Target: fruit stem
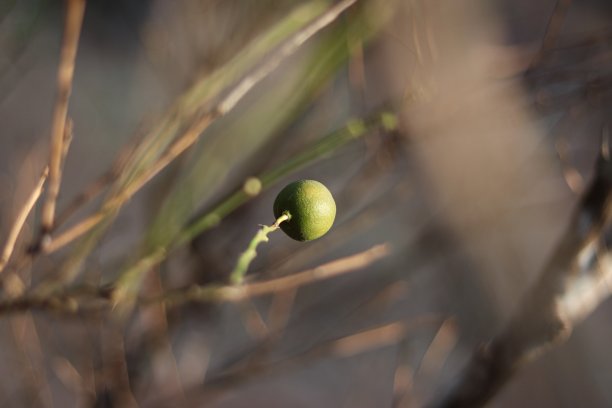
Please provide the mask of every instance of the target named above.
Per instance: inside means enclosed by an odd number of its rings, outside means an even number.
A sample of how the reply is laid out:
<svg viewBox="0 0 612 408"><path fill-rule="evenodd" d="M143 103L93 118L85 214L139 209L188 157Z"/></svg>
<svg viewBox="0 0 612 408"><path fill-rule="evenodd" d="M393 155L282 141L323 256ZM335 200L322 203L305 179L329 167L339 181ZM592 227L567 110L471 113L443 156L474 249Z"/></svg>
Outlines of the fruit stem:
<svg viewBox="0 0 612 408"><path fill-rule="evenodd" d="M289 212L285 212L270 226L262 225L249 244L246 250L239 257L235 267L230 276L230 280L231 284L238 285L242 282L250 264L257 255L256 248L260 243L269 241L268 234L279 229L282 222L290 220L291 216Z"/></svg>

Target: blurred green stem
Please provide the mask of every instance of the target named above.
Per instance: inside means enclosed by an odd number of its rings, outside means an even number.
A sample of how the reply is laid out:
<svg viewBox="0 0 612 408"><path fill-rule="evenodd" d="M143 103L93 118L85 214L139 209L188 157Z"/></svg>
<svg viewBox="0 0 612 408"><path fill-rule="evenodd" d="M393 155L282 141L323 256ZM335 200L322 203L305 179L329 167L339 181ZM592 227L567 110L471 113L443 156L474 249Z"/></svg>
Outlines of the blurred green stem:
<svg viewBox="0 0 612 408"><path fill-rule="evenodd" d="M289 213L285 212L271 226L262 225L261 227L249 244L247 248L240 256L233 271L230 276L230 283L236 285L242 283L242 282L250 264L257 255L256 248L261 243L269 241L268 234L280 228L280 224L285 221L288 221L291 217Z"/></svg>

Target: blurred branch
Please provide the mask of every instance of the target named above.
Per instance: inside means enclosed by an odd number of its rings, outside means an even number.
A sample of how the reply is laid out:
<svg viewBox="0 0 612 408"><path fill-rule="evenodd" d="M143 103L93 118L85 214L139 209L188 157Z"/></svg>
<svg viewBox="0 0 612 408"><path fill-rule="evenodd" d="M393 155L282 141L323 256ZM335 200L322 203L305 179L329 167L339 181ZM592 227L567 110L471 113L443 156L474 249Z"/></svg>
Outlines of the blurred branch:
<svg viewBox="0 0 612 408"><path fill-rule="evenodd" d="M550 49L544 50L544 53L549 54L572 51L590 47L600 46L604 46L612 41L612 31L609 26L599 30L595 30L578 38L573 40L569 39L565 40L563 44Z"/></svg>
<svg viewBox="0 0 612 408"><path fill-rule="evenodd" d="M554 10L549 20L546 30L544 38L542 42L541 52L544 52L554 47L555 44L560 32L563 23L571 5L574 0L557 0Z"/></svg>
<svg viewBox="0 0 612 408"><path fill-rule="evenodd" d="M564 20L573 0L556 0L555 7L548 21L543 40L539 50L532 61L527 71L527 73L532 71L543 62L545 54L554 47L560 32Z"/></svg>
<svg viewBox="0 0 612 408"><path fill-rule="evenodd" d="M57 97L53 117L49 166L49 183L45 202L42 210L41 221L43 234L48 233L53 226L55 214L56 201L58 196L61 182L62 164L64 160L71 135L70 125L67 126L67 117L69 98L71 93L75 62L79 39L85 7L85 0L67 0L66 5L66 13L62 47L57 78Z"/></svg>
<svg viewBox="0 0 612 408"><path fill-rule="evenodd" d="M42 192L43 186L48 174L48 168L46 166L35 187L20 210L10 230L3 250L0 259L0 273L3 271L13 252L15 244L20 233L27 218Z"/></svg>
<svg viewBox="0 0 612 408"><path fill-rule="evenodd" d="M378 314L380 310L404 297L406 293L407 286L404 282L392 281L371 293L347 310L342 312L335 320L319 328L309 341L313 344L324 341L343 327L350 327L361 324L364 320ZM230 372L249 364L263 363L278 347L284 332L290 329L300 331L299 325L308 324L305 317L317 307L316 303L306 308L296 312L292 319L291 327L289 327L289 318L287 314L282 326L276 327L269 318L269 330L266 337L251 345L226 359L215 371L219 373ZM443 317L438 314L419 315L419 321L442 321ZM282 297L288 294L292 300L295 296L297 289L288 289L284 291L275 292L275 298ZM291 313L288 309L282 313ZM211 372L213 377L217 376Z"/></svg>
<svg viewBox="0 0 612 408"><path fill-rule="evenodd" d="M584 319L604 300L609 296L612 280L612 254L608 248L605 235L612 216L612 161L610 157L609 135L604 135L601 152L597 162L594 179L577 206L567 229L545 267L539 280L527 295L526 299L503 331L476 351L455 384L446 395L431 406L438 407L470 407L481 406L491 399L522 365L532 360L551 347L567 339L575 325Z"/></svg>
<svg viewBox="0 0 612 408"><path fill-rule="evenodd" d="M335 339L323 341L302 352L285 357L275 361L267 361L255 364L248 364L228 370L206 380L202 386L195 387L188 395L195 397L200 404L207 402L225 391L232 389L264 374L276 373L297 368L323 358L336 358L343 359L377 349L397 345L412 331L421 326L438 323L443 319L438 316L431 316L427 315L408 321L396 321L368 329Z"/></svg>
<svg viewBox="0 0 612 408"><path fill-rule="evenodd" d="M262 296L297 288L323 280L329 279L362 269L387 256L390 252L389 244L380 244L361 252L323 264L318 267L284 277L264 281L245 284L241 286L221 286L217 285L195 286L184 289L169 291L155 298L139 300L143 305L162 303L171 306L177 306L189 302L237 302L254 297ZM109 286L98 287L82 285L51 294L40 295L35 293L22 296L17 298L0 301L0 314L20 312L31 310L41 310L71 314L90 310L97 311L108 307L113 294L113 288Z"/></svg>

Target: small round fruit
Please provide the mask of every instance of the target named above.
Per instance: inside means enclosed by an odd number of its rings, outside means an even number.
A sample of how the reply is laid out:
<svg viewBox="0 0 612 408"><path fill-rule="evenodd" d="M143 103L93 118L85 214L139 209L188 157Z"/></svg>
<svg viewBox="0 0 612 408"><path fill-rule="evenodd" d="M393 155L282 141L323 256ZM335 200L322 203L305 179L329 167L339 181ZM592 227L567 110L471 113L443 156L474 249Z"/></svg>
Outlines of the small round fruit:
<svg viewBox="0 0 612 408"><path fill-rule="evenodd" d="M285 213L289 213L290 219L280 224L280 228L290 237L299 241L307 241L319 238L329 231L333 224L336 212L335 202L330 192L322 183L312 180L300 180L289 184L277 195L273 207L274 216L278 218Z"/></svg>

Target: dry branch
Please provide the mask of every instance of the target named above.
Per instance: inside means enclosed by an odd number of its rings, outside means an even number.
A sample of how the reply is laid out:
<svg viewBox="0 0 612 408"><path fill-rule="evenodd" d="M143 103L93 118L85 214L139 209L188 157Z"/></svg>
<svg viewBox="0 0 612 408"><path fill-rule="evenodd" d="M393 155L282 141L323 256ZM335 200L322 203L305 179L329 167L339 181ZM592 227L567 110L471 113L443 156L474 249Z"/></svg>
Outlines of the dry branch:
<svg viewBox="0 0 612 408"><path fill-rule="evenodd" d="M0 273L2 272L9 260L13 252L15 244L28 216L41 194L43 186L48 174L48 168L45 168L35 187L26 201L20 210L10 230L3 250L0 259Z"/></svg>
<svg viewBox="0 0 612 408"><path fill-rule="evenodd" d="M67 146L71 137L70 124L67 125L68 104L72 86L76 56L85 7L85 0L68 0L66 4L66 16L61 54L57 78L57 94L53 116L49 165L49 184L45 201L42 212L42 229L44 233L50 231L54 222L56 202L59 192L61 180L61 167L67 151Z"/></svg>
<svg viewBox="0 0 612 408"><path fill-rule="evenodd" d="M246 284L239 286L220 286L216 285L196 286L181 290L169 291L155 298L141 299L141 303L147 305L156 304L162 302L169 306L176 306L190 301L203 302L239 302L255 297L282 292L294 289L323 280L329 279L362 269L387 256L390 252L390 246L386 244L380 244L361 252L323 264L315 268L280 278ZM108 286L97 287L84 285L74 287L53 293L31 293L12 299L6 299L0 302L0 314L4 314L32 310L44 310L71 314L87 310L98 311L108 307L114 291L114 287Z"/></svg>
<svg viewBox="0 0 612 408"><path fill-rule="evenodd" d="M329 279L364 268L385 257L389 254L391 249L389 244L380 244L359 253L335 260L311 269L279 278L236 286L213 287L209 286L194 286L187 290L181 290L168 293L163 300L171 304L181 303L189 301L219 301L236 302L251 298L285 291L293 289L322 280Z"/></svg>
<svg viewBox="0 0 612 408"><path fill-rule="evenodd" d="M601 153L597 162L594 179L577 206L567 229L545 267L539 280L527 295L526 299L503 331L476 351L455 384L446 395L431 406L451 408L481 406L488 402L522 365L532 360L552 346L567 339L573 327L585 318L604 300L609 296L612 280L612 254L606 244L606 231L612 215L612 167L608 139L604 138Z"/></svg>

